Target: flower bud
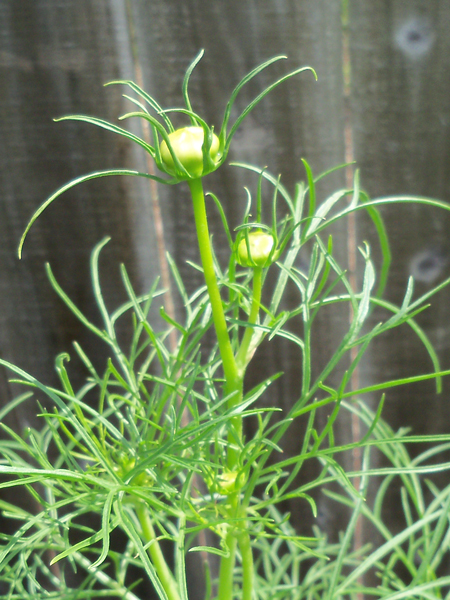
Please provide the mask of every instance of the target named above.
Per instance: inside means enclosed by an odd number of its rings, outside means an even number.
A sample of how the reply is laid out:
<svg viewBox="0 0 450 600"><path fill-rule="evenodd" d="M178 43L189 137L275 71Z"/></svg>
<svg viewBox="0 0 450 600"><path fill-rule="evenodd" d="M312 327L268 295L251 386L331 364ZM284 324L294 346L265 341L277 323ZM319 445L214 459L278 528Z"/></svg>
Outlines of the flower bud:
<svg viewBox="0 0 450 600"><path fill-rule="evenodd" d="M127 479L130 471L136 466L136 462L135 458L127 457L125 453L121 452L117 456L118 463L114 464L113 469L118 475L122 479ZM133 477L129 482L132 485L139 486L143 486L150 487L154 482L151 476L149 476L145 470L143 470Z"/></svg>
<svg viewBox="0 0 450 600"><path fill-rule="evenodd" d="M246 267L264 267L271 263L273 260L268 261L273 249L274 239L272 235L261 231L252 231L248 233L248 244L250 252L250 258L249 255L246 238L243 236L238 245L237 252L237 260L240 265Z"/></svg>
<svg viewBox="0 0 450 600"><path fill-rule="evenodd" d="M225 471L219 478L219 493L223 495L228 495L234 492L236 488L236 481L238 473L234 471Z"/></svg>
<svg viewBox="0 0 450 600"><path fill-rule="evenodd" d="M185 168L192 177L200 177L203 173L203 158L202 147L204 139L204 131L202 127L192 126L179 129L169 134L170 143L175 154L179 161ZM165 166L169 172L175 174L175 167L173 158L165 141L163 140L160 146L161 157ZM210 157L214 162L218 156L219 150L219 138L213 133L210 151Z"/></svg>

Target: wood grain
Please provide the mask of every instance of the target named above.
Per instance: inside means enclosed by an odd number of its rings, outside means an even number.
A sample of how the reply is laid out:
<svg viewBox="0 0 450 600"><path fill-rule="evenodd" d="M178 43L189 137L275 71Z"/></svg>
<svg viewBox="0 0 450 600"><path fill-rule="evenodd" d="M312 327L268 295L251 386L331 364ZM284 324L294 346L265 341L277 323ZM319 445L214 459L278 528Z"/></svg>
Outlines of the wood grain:
<svg viewBox="0 0 450 600"><path fill-rule="evenodd" d="M114 307L124 298L117 263L125 262L139 291L145 291L161 270L161 248L171 251L191 291L202 282L185 260L198 261L191 206L186 186L152 188L145 182L113 177L79 186L57 201L32 228L21 263L16 257L17 243L30 215L59 185L87 172L114 167L149 168L144 155L111 134L81 123L52 123L52 118L73 113L89 114L114 121L130 107L120 87L102 87L105 82L118 78L137 80L165 106L181 106L181 82L186 68L202 47L206 53L191 78L191 102L207 121L219 128L227 97L240 79L255 66L276 54L288 55L245 87L236 102L236 114L266 85L290 69L309 64L318 71L318 83L308 72L278 88L253 111L235 138L230 159L268 167L292 192L297 181L306 177L299 158L306 157L316 174L345 161L352 150L361 172L362 185L373 197L391 194L419 194L449 200L449 139L450 113L449 46L450 2L446 0L349 0L350 85L344 97L341 3L327 0L230 0L226 2L191 0L25 0L0 4L0 354L48 383L55 383L54 357L77 339L101 366L106 353L61 304L46 280L43 264L49 260L61 285L91 320L101 323L89 289L89 255L94 245L107 234L113 238L104 253L101 270L108 305ZM449 216L421 207L384 209L395 258L389 283L389 299L400 303L409 274L416 276L418 295L449 274ZM385 414L394 426L409 424L417 432L448 430L447 390L438 398L430 386L390 391ZM359 374L361 383L431 370L431 365L417 341L406 332L386 336L377 342ZM267 401L288 408L297 398L301 381L301 359L287 344L281 342L261 347L247 385L257 382L261 372L285 371ZM229 164L206 180L206 187L222 198L231 226L238 225L245 206L244 184L255 191L256 177ZM444 367L449 362L449 299L447 291L433 301L433 308L418 319L439 351ZM346 308L326 311L317 324L316 373L341 339L349 322ZM357 238L353 241L347 222L334 228L336 257L346 265L363 239L372 242L374 258L379 263L379 253L370 223L362 216L356 220ZM319 523L333 536L342 524L341 515L319 498ZM225 265L228 255L219 216L212 205L208 207L219 260ZM288 507L300 532L309 532L312 521L304 518L306 506L296 501ZM343 171L322 181L318 201L346 183ZM0 404L4 404L17 393L17 386L8 383L9 373L0 372ZM292 430L285 441L286 456L298 450L301 431ZM17 412L15 426L20 430L35 420L31 408ZM351 438L351 422L343 418L335 432L340 442ZM83 381L84 371L74 362L70 369L76 382ZM271 193L267 188L263 205L269 219ZM295 290L289 290L286 307L298 302ZM174 294L175 310L182 311L180 299ZM306 249L301 258L303 267L309 262ZM139 134L139 122L129 124Z"/></svg>

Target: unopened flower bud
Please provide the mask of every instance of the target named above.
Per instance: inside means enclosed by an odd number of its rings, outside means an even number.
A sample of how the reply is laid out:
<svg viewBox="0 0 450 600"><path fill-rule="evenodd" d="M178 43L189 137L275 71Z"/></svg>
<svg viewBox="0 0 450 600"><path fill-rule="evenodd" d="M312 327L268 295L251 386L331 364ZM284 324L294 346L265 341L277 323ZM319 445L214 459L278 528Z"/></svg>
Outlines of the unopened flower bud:
<svg viewBox="0 0 450 600"><path fill-rule="evenodd" d="M251 231L248 235L248 245L245 237L242 237L238 245L237 252L237 260L241 266L250 267L264 267L271 263L272 259L271 255L274 243L274 239L272 235L261 231ZM250 257L248 251L250 249Z"/></svg>
<svg viewBox="0 0 450 600"><path fill-rule="evenodd" d="M169 134L169 140L175 155L180 162L192 177L200 177L203 173L204 168L202 147L204 140L204 132L203 127L191 126L179 129ZM165 141L163 140L160 146L161 157L164 164L168 171L175 174L175 167L173 158ZM219 138L213 133L210 151L210 156L213 161L217 159L219 151Z"/></svg>
<svg viewBox="0 0 450 600"><path fill-rule="evenodd" d="M235 486L238 473L234 471L230 472L224 472L219 478L219 493L223 495L227 495L235 491Z"/></svg>

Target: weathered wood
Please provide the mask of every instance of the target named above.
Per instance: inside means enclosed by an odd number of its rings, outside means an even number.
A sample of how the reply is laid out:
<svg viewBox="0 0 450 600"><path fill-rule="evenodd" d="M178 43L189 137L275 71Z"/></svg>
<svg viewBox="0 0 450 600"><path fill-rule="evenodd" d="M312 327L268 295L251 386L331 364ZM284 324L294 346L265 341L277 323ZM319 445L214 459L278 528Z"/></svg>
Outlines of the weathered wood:
<svg viewBox="0 0 450 600"><path fill-rule="evenodd" d="M363 2L350 0L351 120L356 161L361 170L362 187L373 197L392 195L420 195L449 201L448 141L449 137L449 79L440 75L448 71L449 55L448 25L450 18L450 2L414 1ZM415 297L427 292L432 286L449 276L449 214L429 207L396 205L382 210L390 239L393 259L386 295L388 299L398 304L402 302L409 276L415 277ZM448 432L448 383L444 383L444 392L437 396L433 382L395 388L387 393L383 416L395 430L401 427L410 427L415 434ZM384 379L405 377L432 371L432 364L423 346L408 326L377 338L361 373L362 384ZM449 368L449 288L431 299L432 307L417 317L418 321L438 352L443 368ZM387 524L396 530L402 523L399 495L387 499L384 514ZM358 219L358 239L372 241L375 259L379 258L378 247L373 238L373 230L362 214ZM373 314L374 323L379 319L380 311ZM373 534L365 532L366 536L373 540ZM381 459L375 455L372 464Z"/></svg>
<svg viewBox="0 0 450 600"><path fill-rule="evenodd" d="M55 203L33 229L27 241L22 264L14 259L17 242L31 212L58 186L73 177L95 169L132 165L145 168L144 160L112 135L81 123L51 124L51 117L73 113L94 114L115 122L123 107L118 87L103 89L100 84L117 77L132 77L142 72L144 85L167 105L180 104L180 83L185 69L201 46L206 49L205 57L192 79L192 99L211 121L219 123L227 96L241 76L262 60L283 51L290 59L275 66L245 90L238 102L240 110L269 80L300 64L313 64L319 73L319 84L308 73L290 82L269 96L249 119L235 145L232 158L266 165L274 173L282 172L284 184L291 188L303 174L298 157L306 155L316 173L343 160L339 10L324 3L303 3L301 8L290 2L260 3L257 13L250 2L230 3L224 11L215 5L198 7L196 3L165 3L162 7L153 2L131 3L128 13L123 2L61 2L53 3L41 1L2 5L3 44L1 58L3 94L3 136L7 139L2 162L2 196L7 213L3 223L8 272L3 279L8 294L3 294L5 322L3 347L5 356L18 363L38 375L47 373L56 349L66 349L66 343L82 334L82 329L63 321L69 317L57 314L58 300L54 300L39 266L50 259L68 292L76 289L75 301L92 316L92 299L79 289L86 276L86 260L92 245L106 233L112 234L116 255L125 254L150 281L152 269L146 265L156 256L150 228L147 242L142 238L150 220L148 198L135 198L149 192L141 186L135 191L128 180L104 180L77 187ZM192 216L185 189L162 188L160 193L167 226L166 244L176 257L196 257L193 232L184 226ZM243 183L249 181L247 172L231 167L209 183L224 200L231 223L237 224L245 203ZM32 327L15 328L14 315L26 315ZM338 176L330 178L321 194L335 188ZM39 343L40 352L23 352ZM219 229L217 216L212 229ZM121 287L114 280L111 290Z"/></svg>
<svg viewBox="0 0 450 600"><path fill-rule="evenodd" d="M318 84L308 72L277 89L253 112L236 138L230 158L267 167L274 174L282 173L283 183L293 192L294 184L305 175L299 159L306 156L316 174L344 161L340 5L323 0L262 2L235 0L225 3L169 0L133 2L118 0L49 1L37 0L0 4L1 39L0 70L2 137L8 141L1 150L2 257L0 284L0 348L3 356L47 382L52 381L54 355L69 349L71 341L76 339L101 362L105 354L61 304L43 275L43 262L50 261L61 284L85 314L98 323L98 316L89 291L87 261L93 245L108 233L113 239L101 266L108 302L113 307L122 296L116 265L122 259L130 266L138 285L145 289L159 269L157 246L152 226L155 189L126 180L108 179L79 186L56 202L32 229L21 264L14 256L18 241L31 212L56 188L73 177L102 168L128 166L146 170L145 158L110 134L81 123L51 124L51 118L72 113L91 114L114 121L126 109L117 87L103 89L102 83L115 78L137 79L166 106L181 105L181 81L186 68L201 47L206 54L191 79L191 101L207 120L219 126L228 95L242 76L264 60L276 54L287 54L289 59L272 66L241 92L236 105L240 111L268 83L291 69L310 64L319 72ZM185 264L186 257L198 261L192 222L192 210L185 187L157 189L165 228L165 244L178 262L191 290L201 282L198 274ZM297 398L301 379L300 357L285 344L263 346L249 384L263 371L285 371L285 378L275 387L271 401L287 407ZM237 225L243 212L246 198L243 186L256 187L256 177L236 167L227 167L206 182L223 201L232 226ZM320 322L317 334L331 341L341 337L347 315L329 314ZM320 199L343 184L343 173L331 176L321 184ZM309 528L303 512L310 509L295 503L290 507L298 516L299 529ZM224 240L218 215L211 210L212 229L216 239ZM298 451L299 433L294 431L286 441L286 453ZM18 426L22 428L34 417L21 411ZM4 384L1 402L6 402L15 392ZM272 192L267 189L265 201L268 219ZM218 257L227 261L226 244ZM317 359L322 361L327 350L318 352ZM345 228L336 232L345 238ZM293 292L290 302L298 301Z"/></svg>
<svg viewBox="0 0 450 600"><path fill-rule="evenodd" d="M450 120L450 81L441 75L449 69L450 45L447 34L450 17L450 2L399 1L377 3L350 1L352 104L352 117L356 160L361 169L362 186L374 197L396 194L403 195L410 194L449 200L448 144ZM448 275L450 250L449 238L450 214L424 206L398 206L383 209L394 258L387 293L390 300L401 302L410 274L416 279L416 298ZM448 430L448 420L441 418L447 410L447 393L436 397L432 383L413 390L400 388L389 392L385 415L394 426L411 426L417 432ZM378 340L373 350L370 379L382 372L384 377L398 377L431 371L432 365L418 340L406 329L402 332L396 332ZM418 320L438 350L444 367L448 364L449 289L432 299L433 308L419 316ZM360 237L368 235L366 224L361 220Z"/></svg>
<svg viewBox="0 0 450 600"><path fill-rule="evenodd" d="M231 158L266 166L274 173L282 172L284 184L292 190L295 182L304 175L298 159L307 157L316 173L343 161L340 32L340 8L324 1L252 3L246 0L220 3L95 0L26 1L0 4L1 41L0 70L2 146L0 150L0 176L2 260L0 267L0 347L1 355L46 382L54 381L53 363L56 353L69 350L74 339L101 363L106 354L63 306L50 288L44 274L43 262L50 261L59 281L83 312L96 323L100 321L89 290L88 259L92 246L106 234L113 237L101 265L108 306L114 306L123 296L118 276L118 261L127 262L138 286L145 289L159 269L154 229L155 190L128 180L107 179L77 187L55 203L35 225L27 241L22 263L15 258L17 243L30 215L48 194L73 177L103 168L129 166L146 170L145 158L110 134L80 123L51 124L51 118L70 113L92 114L116 122L117 115L126 110L120 87L102 88L103 83L114 78L137 79L166 106L180 105L180 85L185 69L202 46L206 54L192 78L191 93L194 104L209 121L219 125L227 97L242 76L263 60L280 53L289 55L289 60L275 65L244 90L236 106L241 110L269 81L301 64L312 64L319 72L319 84L308 73L280 87L255 110L237 137ZM192 224L192 212L185 188L158 189L165 228L165 244L179 263L191 289L201 282L197 273L185 265L186 258L198 259ZM255 374L262 369L287 371L285 379L275 390L276 400L287 407L297 396L300 383L300 359L283 346L263 348ZM224 201L230 222L236 226L245 207L244 183L255 189L256 177L234 167L228 167L207 182ZM2 373L2 404L18 392L7 385L8 373ZM17 414L19 430L34 420L25 407ZM337 174L323 184L322 196L342 184ZM212 212L212 229L216 237L224 241L218 216ZM294 434L286 443L286 452L295 452L299 436ZM84 371L71 365L76 380L81 381ZM226 261L226 245L218 258ZM270 206L271 191L265 202Z"/></svg>
<svg viewBox="0 0 450 600"><path fill-rule="evenodd" d="M141 253L142 235L134 237L135 223L144 221L146 210L136 188L122 179L108 178L74 188L57 201L34 226L26 242L23 261L17 260L17 245L28 219L45 198L67 181L91 171L137 164L121 139L89 125L74 122L52 123L54 117L77 113L94 115L115 121L122 108L121 91L116 88L103 88L103 83L120 75L121 55L130 49L118 46L109 2L3 2L0 7L2 38L0 66L2 144L0 150L2 260L0 266L0 349L1 355L46 381L52 381L54 356L61 351L69 351L72 340L78 339L82 345L90 347L99 361L105 352L80 323L65 309L50 287L44 272L44 262L50 262L60 283L80 308L95 322L100 322L89 288L89 256L94 244L109 234L114 238L103 254L102 273L106 295L112 308L124 299L118 268L120 260L127 263L134 277L137 273L136 258ZM152 244L151 221L148 213L145 220L149 229L145 251L150 254ZM4 388L3 403L11 394Z"/></svg>
<svg viewBox="0 0 450 600"><path fill-rule="evenodd" d="M345 127L341 11L340 3L327 0L230 0L226 2L202 2L198 0L26 0L0 3L0 211L1 260L0 265L0 354L46 382L54 382L53 358L77 340L101 365L106 353L57 299L44 274L44 262L50 261L58 279L83 312L98 325L99 317L89 289L88 259L93 245L106 235L113 237L103 256L101 269L108 306L115 306L124 298L117 263L125 261L140 292L147 289L160 269L161 245L158 210L162 211L165 245L179 265L191 292L200 282L200 275L185 263L187 258L198 262L191 207L186 186L156 188L132 179L107 178L75 188L55 203L34 227L26 243L23 262L15 258L18 241L32 211L61 184L86 172L113 167L149 168L144 155L111 134L82 123L51 123L53 117L73 113L92 114L115 122L130 107L118 86L103 88L102 84L115 78L136 79L165 106L181 106L181 83L186 67L202 47L206 54L191 78L191 101L206 119L219 128L227 97L241 77L262 61L279 53L289 56L259 75L238 97L236 114L268 83L288 70L308 64L317 70L319 81L306 73L280 86L252 113L236 137L229 158L268 167L291 191L304 174L299 158L306 157L316 174L343 162L351 126L357 163L361 167L362 185L373 197L401 192L449 199L446 163L450 118L447 70L450 53L447 31L450 18L450 2L433 0L349 1L351 86L350 119ZM400 303L409 273L417 278L417 293L423 292L449 272L448 217L427 208L396 207L384 211L395 255L388 298ZM360 376L363 381L429 371L431 366L417 341L406 333L378 340ZM437 399L431 386L390 392L385 415L395 426L409 424L418 432L440 430L446 423L445 395ZM261 371L285 371L268 401L287 408L297 397L301 380L301 359L286 343L263 344L247 385L257 382ZM256 187L256 176L228 165L205 182L222 200L232 227L240 221L246 198L243 186ZM319 343L314 362L321 365L341 339L349 320L346 307L324 313L316 328ZM448 295L445 291L419 320L441 353L443 364L448 364ZM337 259L346 263L355 249L347 222L334 229ZM220 248L219 258L225 265L228 254L219 216L211 204L211 228ZM331 533L338 528L340 517L322 502L319 523ZM318 201L345 184L343 171L321 182ZM296 501L290 507L299 531L309 532L310 522L303 517L309 509ZM17 393L17 387L8 385L8 373L0 372L1 404ZM358 240L375 238L366 219L358 217ZM286 455L297 450L302 436L294 429L286 439ZM341 441L351 438L351 425L345 418L335 432ZM17 416L19 430L34 419L24 408ZM72 364L76 381L81 381L85 373ZM265 208L268 219L271 193L266 189ZM293 289L286 301L292 305L298 300ZM181 311L180 301L174 293L175 307ZM139 133L138 121L128 125ZM306 250L301 261L309 262Z"/></svg>

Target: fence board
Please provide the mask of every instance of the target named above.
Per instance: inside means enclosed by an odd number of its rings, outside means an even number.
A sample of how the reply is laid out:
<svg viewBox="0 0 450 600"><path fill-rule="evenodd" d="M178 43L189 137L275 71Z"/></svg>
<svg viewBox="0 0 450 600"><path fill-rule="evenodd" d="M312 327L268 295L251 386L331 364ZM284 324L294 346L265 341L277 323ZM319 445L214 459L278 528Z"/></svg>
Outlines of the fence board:
<svg viewBox="0 0 450 600"><path fill-rule="evenodd" d="M361 169L363 185L372 197L396 194L411 194L449 200L449 180L448 159L450 100L450 80L442 76L450 67L450 44L447 33L450 20L450 2L397 1L381 3L350 2L352 85L352 114L356 160ZM398 206L383 211L390 236L394 260L388 289L389 299L401 303L409 275L416 278L416 297L449 275L450 242L448 233L450 224L449 215L423 206L407 207ZM447 419L440 418L447 412L448 391L436 398L431 384L415 391L399 388L389 393L386 414L394 426L409 425L417 432L433 432L447 427ZM372 354L372 377L377 373L384 373L388 377L429 371L432 365L417 340L405 332L393 334L378 342ZM449 365L449 290L432 300L433 308L419 316L418 320L438 349L443 365ZM361 222L361 237L367 235L366 223ZM425 402L428 410L423 410Z"/></svg>
<svg viewBox="0 0 450 600"><path fill-rule="evenodd" d="M350 0L351 116L356 161L361 170L362 187L373 197L410 194L449 200L448 142L449 138L449 79L440 75L449 69L449 53L448 26L450 18L450 2L420 1L361 2ZM415 298L424 293L437 283L449 276L449 215L420 205L408 207L397 205L382 210L390 238L393 260L386 296L392 301L401 304L409 276L415 277ZM401 427L410 427L415 434L448 432L448 383L444 383L444 392L438 396L432 382L418 386L393 388L387 395L383 416L395 430ZM366 380L408 376L432 371L432 364L424 348L408 327L376 339L361 376ZM438 351L443 368L449 365L449 289L445 290L431 300L433 307L416 318ZM399 526L401 508L397 498L387 499L385 515L386 522L395 529ZM367 220L358 217L358 238L374 241ZM364 532L367 537L373 539L370 532ZM374 243L374 254L377 258L377 249ZM376 311L373 316L375 322L378 317Z"/></svg>
<svg viewBox="0 0 450 600"><path fill-rule="evenodd" d="M92 340L75 318L68 314L50 287L44 272L44 262L50 261L60 281L77 305L98 323L98 314L87 286L89 255L94 245L107 234L114 238L106 250L102 268L107 295L113 307L124 298L119 281L118 262L126 261L135 276L137 247L133 238L134 225L145 211L139 204L137 193L128 183L111 178L77 187L55 203L33 229L26 243L23 262L17 260L18 241L31 214L54 190L74 177L96 170L137 164L122 141L94 127L78 123L51 123L54 117L76 113L90 114L114 120L122 109L119 89L103 89L103 82L119 77L120 54L130 49L118 47L108 2L67 2L26 1L19 3L0 3L0 17L2 32L0 61L1 109L2 145L0 150L1 206L0 348L2 356L49 382L53 377L53 358L59 352L70 349L71 340L78 339L82 345L92 346ZM147 248L151 248L151 229L149 229ZM93 355L103 355L97 344ZM3 402L11 395L4 389Z"/></svg>

